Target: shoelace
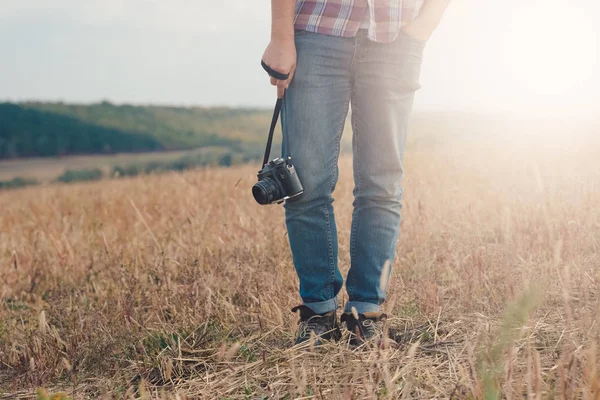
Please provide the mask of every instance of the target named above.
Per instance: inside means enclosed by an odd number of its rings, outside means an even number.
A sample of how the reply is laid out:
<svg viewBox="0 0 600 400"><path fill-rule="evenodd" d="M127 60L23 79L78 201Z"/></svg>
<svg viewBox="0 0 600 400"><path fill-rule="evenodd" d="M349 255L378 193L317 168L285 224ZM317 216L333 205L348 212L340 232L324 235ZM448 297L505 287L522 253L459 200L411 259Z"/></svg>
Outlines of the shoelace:
<svg viewBox="0 0 600 400"><path fill-rule="evenodd" d="M315 331L317 328L317 322L322 318L319 316L314 316L305 321L301 321L299 329L300 333L300 337L304 337L310 334L311 331Z"/></svg>
<svg viewBox="0 0 600 400"><path fill-rule="evenodd" d="M362 331L366 334L378 334L383 330L382 321L375 321L370 319L366 319L360 322L363 328Z"/></svg>
<svg viewBox="0 0 600 400"><path fill-rule="evenodd" d="M374 321L369 319L367 319L363 321L362 324L365 327L373 327L374 323Z"/></svg>

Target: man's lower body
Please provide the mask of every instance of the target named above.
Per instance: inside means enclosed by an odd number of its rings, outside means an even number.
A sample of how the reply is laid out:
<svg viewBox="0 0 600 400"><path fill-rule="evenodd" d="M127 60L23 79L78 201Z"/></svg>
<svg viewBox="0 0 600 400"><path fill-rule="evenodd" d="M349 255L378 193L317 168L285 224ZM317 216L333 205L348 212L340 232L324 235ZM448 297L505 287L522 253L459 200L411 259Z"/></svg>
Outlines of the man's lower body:
<svg viewBox="0 0 600 400"><path fill-rule="evenodd" d="M361 29L356 37L348 38L322 35L303 31L296 32L297 66L294 77L285 95L282 111L284 141L288 142L294 164L305 189L304 194L285 203L286 222L294 263L300 282L300 294L304 305L310 314L324 315L338 308L337 296L343 285L343 279L338 268L338 247L332 195L338 178L338 163L341 136L350 105L352 110L354 180L355 184L350 248L351 263L346 282L349 299L344 310L348 314L354 308L358 314L379 312L386 295L386 286L391 268L383 267L393 260L400 227L402 190L403 163L408 121L418 83L424 44L402 33L392 43L378 43L370 41Z"/></svg>

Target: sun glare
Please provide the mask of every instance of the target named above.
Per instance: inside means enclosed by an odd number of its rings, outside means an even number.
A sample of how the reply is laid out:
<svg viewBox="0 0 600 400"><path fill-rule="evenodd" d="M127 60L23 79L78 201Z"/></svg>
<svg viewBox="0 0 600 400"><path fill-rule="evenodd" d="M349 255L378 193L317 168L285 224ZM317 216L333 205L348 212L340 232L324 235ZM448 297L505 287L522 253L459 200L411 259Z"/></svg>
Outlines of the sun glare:
<svg viewBox="0 0 600 400"><path fill-rule="evenodd" d="M504 57L508 78L513 80L526 95L559 95L582 91L591 79L597 79L594 75L597 68L598 34L591 17L585 10L565 1L545 0L516 6L507 31L504 36Z"/></svg>

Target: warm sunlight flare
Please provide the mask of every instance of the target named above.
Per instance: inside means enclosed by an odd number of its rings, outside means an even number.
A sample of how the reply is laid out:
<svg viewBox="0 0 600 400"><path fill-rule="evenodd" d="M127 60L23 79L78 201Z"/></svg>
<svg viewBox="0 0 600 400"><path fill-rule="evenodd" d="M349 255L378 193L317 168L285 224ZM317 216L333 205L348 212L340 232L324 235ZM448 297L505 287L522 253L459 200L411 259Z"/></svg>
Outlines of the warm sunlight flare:
<svg viewBox="0 0 600 400"><path fill-rule="evenodd" d="M597 67L598 31L590 15L575 4L556 0L544 0L530 4L516 5L511 21L505 34L504 49L506 68L509 78L517 82L526 95L530 94L539 96L568 94L585 90Z"/></svg>

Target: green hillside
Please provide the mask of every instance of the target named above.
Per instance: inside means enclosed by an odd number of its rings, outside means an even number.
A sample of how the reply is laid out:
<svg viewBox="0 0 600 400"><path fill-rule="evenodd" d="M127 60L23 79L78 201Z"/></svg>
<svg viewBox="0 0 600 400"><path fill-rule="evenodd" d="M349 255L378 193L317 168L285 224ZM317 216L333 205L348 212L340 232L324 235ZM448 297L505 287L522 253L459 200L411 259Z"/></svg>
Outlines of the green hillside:
<svg viewBox="0 0 600 400"><path fill-rule="evenodd" d="M116 105L106 102L89 105L73 105L58 103L27 103L22 105L26 107L72 117L95 125L135 132L152 137L160 142L166 150L183 149L210 146L225 146L240 147L244 144L251 144L264 141L266 128L270 121L270 114L269 110L253 109L212 108L192 107Z"/></svg>
<svg viewBox="0 0 600 400"><path fill-rule="evenodd" d="M263 148L270 115L268 110L250 109L204 108L116 105L106 102L89 105L75 105L59 103L43 103L34 102L20 104L0 103L0 159L26 157L108 153L187 149L211 146L225 147L235 152L247 155L259 155Z"/></svg>
<svg viewBox="0 0 600 400"><path fill-rule="evenodd" d="M29 157L42 157L75 154L87 154L113 152L134 152L159 150L165 147L160 142L151 136L124 129L112 128L86 122L76 118L12 104L0 104L0 159L6 158Z"/></svg>

